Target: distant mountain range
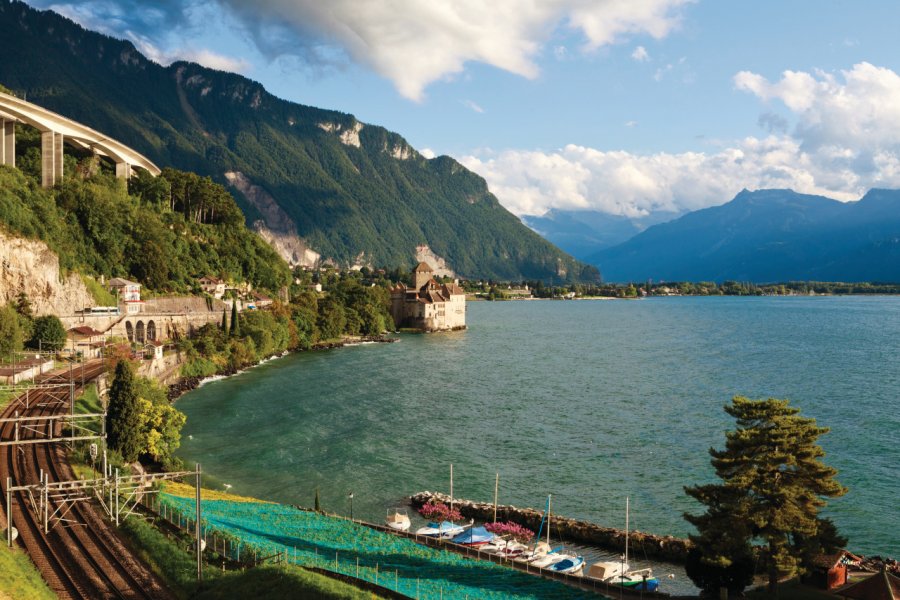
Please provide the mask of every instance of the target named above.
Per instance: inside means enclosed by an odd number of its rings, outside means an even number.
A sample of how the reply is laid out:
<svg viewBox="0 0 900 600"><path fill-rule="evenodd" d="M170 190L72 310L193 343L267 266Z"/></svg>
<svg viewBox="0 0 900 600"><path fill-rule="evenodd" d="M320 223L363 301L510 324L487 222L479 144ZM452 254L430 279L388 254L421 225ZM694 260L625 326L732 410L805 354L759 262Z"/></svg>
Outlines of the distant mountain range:
<svg viewBox="0 0 900 600"><path fill-rule="evenodd" d="M800 194L790 190L743 191L726 204L693 212L669 222L653 226L623 243L588 256L587 260L599 266L604 281L725 281L777 282L791 280L900 282L900 190L873 189L859 201L843 203L826 197Z"/></svg>
<svg viewBox="0 0 900 600"><path fill-rule="evenodd" d="M19 1L0 0L3 59L0 63L0 83L36 103L84 123L137 149L158 164L196 172L230 186L249 222L293 262L310 264L320 259L344 265L412 265L419 246L426 245L459 275L500 279L541 279L596 280L596 268L582 264L541 238L500 205L483 180L448 156L426 159L397 134L356 120L352 115L300 105L273 97L259 84L241 76L182 62L163 67L147 59L130 43L88 31L54 12L38 11Z"/></svg>
<svg viewBox="0 0 900 600"><path fill-rule="evenodd" d="M583 260L603 249L617 245L624 242L653 225L671 220L678 217L679 213L660 212L641 217L628 217L595 211L583 211L552 209L540 216L524 215L522 219L524 223L561 249L578 259Z"/></svg>

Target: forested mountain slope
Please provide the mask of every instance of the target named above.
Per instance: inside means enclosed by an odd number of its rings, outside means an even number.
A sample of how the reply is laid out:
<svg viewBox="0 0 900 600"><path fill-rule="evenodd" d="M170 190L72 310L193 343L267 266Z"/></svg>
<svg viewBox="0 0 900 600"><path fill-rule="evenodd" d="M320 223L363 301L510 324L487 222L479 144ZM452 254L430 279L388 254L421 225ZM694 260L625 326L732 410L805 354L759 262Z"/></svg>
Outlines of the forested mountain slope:
<svg viewBox="0 0 900 600"><path fill-rule="evenodd" d="M398 135L383 128L358 122L352 115L295 104L273 97L259 84L241 76L182 62L163 67L142 56L132 44L86 30L51 11L39 12L18 1L0 0L0 28L3 32L4 59L0 63L0 83L27 99L91 126L130 145L159 164L207 175L224 184L228 173L233 181L244 181L263 193L243 195L232 187L250 223L264 220L267 228L281 234L295 231L312 251L341 264L411 265L417 245L427 244L459 274L470 277L595 279L596 268L580 264L526 227L491 195L484 180L447 156L427 160Z"/></svg>

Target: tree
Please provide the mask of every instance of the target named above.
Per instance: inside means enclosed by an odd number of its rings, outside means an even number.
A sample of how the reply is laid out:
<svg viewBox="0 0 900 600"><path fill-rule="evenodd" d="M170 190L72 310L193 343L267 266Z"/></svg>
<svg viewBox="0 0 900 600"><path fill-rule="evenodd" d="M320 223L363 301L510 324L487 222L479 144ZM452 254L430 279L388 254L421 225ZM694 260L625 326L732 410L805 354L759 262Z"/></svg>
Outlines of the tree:
<svg viewBox="0 0 900 600"><path fill-rule="evenodd" d="M34 319L33 331L32 336L27 345L31 348L39 348L57 351L63 348L66 342L67 336L66 330L59 318L54 315L46 315Z"/></svg>
<svg viewBox="0 0 900 600"><path fill-rule="evenodd" d="M706 515L684 517L697 527L699 535L694 537L706 565L725 567L742 559L748 545L754 538L765 542L764 554L768 568L770 593L776 596L779 577L794 575L801 567L801 556L810 539L827 533L817 512L826 504L823 498L842 496L847 490L834 479L837 471L821 462L825 451L815 442L830 429L817 426L815 419L801 417L797 408L790 407L788 400L771 399L757 401L738 396L724 410L737 421L737 429L726 433L725 450L710 449L713 467L723 483L684 488L686 492L707 507Z"/></svg>
<svg viewBox="0 0 900 600"><path fill-rule="evenodd" d="M223 307L223 311L221 325L221 330L225 333L227 334L228 332L227 311L227 307Z"/></svg>
<svg viewBox="0 0 900 600"><path fill-rule="evenodd" d="M127 462L134 462L146 446L142 433L143 420L141 415L133 368L128 360L120 360L116 365L114 378L110 387L109 396L109 405L107 413L107 441L110 448L119 452Z"/></svg>
<svg viewBox="0 0 900 600"><path fill-rule="evenodd" d="M6 359L11 358L11 354L22 349L23 336L20 325L20 318L17 312L11 306L7 305L0 308L0 358Z"/></svg>
<svg viewBox="0 0 900 600"><path fill-rule="evenodd" d="M230 337L240 337L240 332L239 323L237 307L237 299L232 300L231 322Z"/></svg>

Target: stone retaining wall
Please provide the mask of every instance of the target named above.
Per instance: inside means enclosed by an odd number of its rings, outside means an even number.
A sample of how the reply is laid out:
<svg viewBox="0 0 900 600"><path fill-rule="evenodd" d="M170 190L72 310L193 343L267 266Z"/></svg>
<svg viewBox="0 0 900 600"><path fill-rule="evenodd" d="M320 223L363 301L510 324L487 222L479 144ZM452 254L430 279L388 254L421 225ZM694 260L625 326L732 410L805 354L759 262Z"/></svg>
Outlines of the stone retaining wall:
<svg viewBox="0 0 900 600"><path fill-rule="evenodd" d="M566 540L594 545L611 551L624 552L625 544L625 534L623 530L599 526L595 524L552 515L554 533L558 530L560 536ZM680 564L684 563L692 543L687 539L649 534L633 530L629 535L629 546L644 553L649 557ZM518 508L514 506L497 505L497 519L514 522L538 532L543 512L528 508ZM493 520L494 508L491 503L479 503L468 500L454 499L454 507L459 509L464 517L485 521ZM413 507L418 508L430 501L449 503L450 497L444 494L425 491L413 495L410 499Z"/></svg>

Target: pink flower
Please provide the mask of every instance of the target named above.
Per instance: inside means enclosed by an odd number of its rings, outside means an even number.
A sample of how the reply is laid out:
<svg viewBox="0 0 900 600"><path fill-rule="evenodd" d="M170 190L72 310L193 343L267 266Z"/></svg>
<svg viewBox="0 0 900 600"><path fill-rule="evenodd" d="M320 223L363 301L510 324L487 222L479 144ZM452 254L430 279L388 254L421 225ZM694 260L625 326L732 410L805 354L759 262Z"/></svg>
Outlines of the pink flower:
<svg viewBox="0 0 900 600"><path fill-rule="evenodd" d="M424 517L430 520L438 522L447 521L458 521L462 519L461 513L455 508L452 509L445 504L441 503L436 503L431 501L419 508L419 513Z"/></svg>
<svg viewBox="0 0 900 600"><path fill-rule="evenodd" d="M495 523L489 523L485 524L485 528L489 531L497 535L507 535L520 542L526 543L535 537L534 532L514 522L499 522Z"/></svg>

